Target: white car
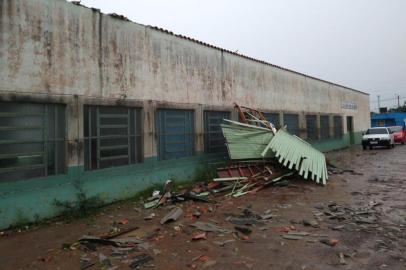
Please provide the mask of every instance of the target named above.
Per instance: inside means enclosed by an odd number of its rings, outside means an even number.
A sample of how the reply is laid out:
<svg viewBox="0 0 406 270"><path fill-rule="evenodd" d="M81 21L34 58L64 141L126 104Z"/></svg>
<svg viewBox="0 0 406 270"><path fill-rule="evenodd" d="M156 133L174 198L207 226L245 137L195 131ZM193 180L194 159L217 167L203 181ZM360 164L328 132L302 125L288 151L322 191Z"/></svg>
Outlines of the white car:
<svg viewBox="0 0 406 270"><path fill-rule="evenodd" d="M375 146L385 146L388 148L394 148L395 144L393 131L386 127L375 127L367 130L367 132L363 135L362 140L362 145L364 150L369 146L370 149Z"/></svg>

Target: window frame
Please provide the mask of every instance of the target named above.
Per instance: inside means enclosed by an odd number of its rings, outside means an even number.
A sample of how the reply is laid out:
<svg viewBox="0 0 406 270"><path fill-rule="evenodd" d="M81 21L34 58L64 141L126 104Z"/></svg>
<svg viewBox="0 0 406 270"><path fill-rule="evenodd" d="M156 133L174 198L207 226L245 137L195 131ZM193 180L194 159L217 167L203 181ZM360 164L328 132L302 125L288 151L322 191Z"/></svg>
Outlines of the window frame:
<svg viewBox="0 0 406 270"><path fill-rule="evenodd" d="M280 122L280 113L278 112L264 112L262 113L264 117L268 122L272 123L275 127L275 128L279 129L281 127ZM273 116L276 116L276 122L275 122L272 120Z"/></svg>
<svg viewBox="0 0 406 270"><path fill-rule="evenodd" d="M155 130L157 150L157 159L160 161L166 160L170 160L187 157L194 156L195 154L195 134L196 130L195 125L195 112L193 109L171 108L158 108L155 113ZM174 133L166 134L166 128L180 127L177 125L169 125L161 118L168 119L181 119L175 115L167 115L167 113L174 113L176 112L183 112L185 117L183 122L190 121L188 126L184 125L185 132ZM168 136L177 136L182 134L184 137L185 146L189 145L191 147L185 147L183 152L186 154L175 157L170 157L171 154L176 153L180 153L183 151L169 151L167 147L169 145L181 145L178 141L168 143ZM191 131L187 133L186 129L190 129ZM189 138L188 144L186 143L188 136Z"/></svg>
<svg viewBox="0 0 406 270"><path fill-rule="evenodd" d="M3 110L0 109L0 147L2 147L0 154L0 182L7 181L15 181L59 175L66 173L66 144L65 146L67 132L66 115L66 104L58 103L11 102L1 101L0 106ZM2 139L1 136L8 137L13 136L13 139ZM25 149L24 151L18 150L13 154L16 148ZM37 121L42 124L29 125ZM34 139L36 132L40 139ZM15 139L26 136L26 139ZM7 112L7 107L13 109ZM11 164L13 161L12 165L7 166L7 163ZM4 125L2 123L10 122ZM30 131L34 133L25 133ZM10 132L8 136L6 132Z"/></svg>
<svg viewBox="0 0 406 270"><path fill-rule="evenodd" d="M330 116L328 115L320 115L320 139L323 140L329 139L331 138L330 131ZM322 126L325 125L327 123L327 127ZM327 121L326 123L324 122L327 118Z"/></svg>
<svg viewBox="0 0 406 270"><path fill-rule="evenodd" d="M307 114L309 115L305 115L306 125L306 135L308 140L317 140L319 139L319 135L317 121L317 115L315 114ZM310 131L309 133L309 121L314 121L314 128L311 133ZM314 136L309 136L309 135L313 135Z"/></svg>
<svg viewBox="0 0 406 270"><path fill-rule="evenodd" d="M335 115L333 116L334 134L333 138L339 139L343 137L343 116L339 115ZM337 126L337 122L341 123Z"/></svg>
<svg viewBox="0 0 406 270"><path fill-rule="evenodd" d="M122 106L96 105L84 105L83 121L84 129L84 167L86 171L102 170L103 169L132 165L143 162L143 121L142 108L138 107ZM126 130L126 134L113 134L118 130ZM126 149L126 154L114 154L114 151L118 152L122 151ZM110 155L102 156L103 151L110 151ZM126 119L121 123L113 123L118 120ZM109 120L107 124L101 122ZM111 134L103 135L102 132ZM122 141L120 146L118 140ZM127 162L123 162L126 158ZM123 143L124 139L127 142ZM103 141L105 145L102 145Z"/></svg>
<svg viewBox="0 0 406 270"><path fill-rule="evenodd" d="M223 115L222 119L231 119L231 112L229 111L213 110L204 110L203 114L204 130L203 128L204 136L204 152L207 153L227 153L227 148L225 145L225 139L221 130L221 126L220 125L222 121L218 124L220 130L216 132L213 132L208 129L212 126L210 123L211 117L210 119L210 114L221 114ZM213 147L210 136L210 134L220 134L223 142L223 145L218 145L214 146L214 148L221 149L219 150L213 150ZM220 141L220 139L217 140Z"/></svg>
<svg viewBox="0 0 406 270"><path fill-rule="evenodd" d="M300 117L298 113L293 113L285 112L287 113L283 113L283 125L285 125L287 126L286 130L292 135L298 136L299 138L300 134ZM287 117L293 117L295 118L295 122L297 122L297 127L293 128L286 122Z"/></svg>

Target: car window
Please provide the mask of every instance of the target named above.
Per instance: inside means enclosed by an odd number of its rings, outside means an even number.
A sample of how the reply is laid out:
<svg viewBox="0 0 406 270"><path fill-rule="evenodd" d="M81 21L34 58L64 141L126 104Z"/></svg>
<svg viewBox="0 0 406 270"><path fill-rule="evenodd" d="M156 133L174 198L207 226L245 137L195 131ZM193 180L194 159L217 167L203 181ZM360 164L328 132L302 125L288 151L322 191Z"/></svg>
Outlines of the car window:
<svg viewBox="0 0 406 270"><path fill-rule="evenodd" d="M393 127L388 128L393 132L398 132L402 131L402 127L400 126L397 126Z"/></svg>
<svg viewBox="0 0 406 270"><path fill-rule="evenodd" d="M367 129L369 130L365 133L370 135L379 134L388 134L388 132L386 128L376 128L372 129Z"/></svg>

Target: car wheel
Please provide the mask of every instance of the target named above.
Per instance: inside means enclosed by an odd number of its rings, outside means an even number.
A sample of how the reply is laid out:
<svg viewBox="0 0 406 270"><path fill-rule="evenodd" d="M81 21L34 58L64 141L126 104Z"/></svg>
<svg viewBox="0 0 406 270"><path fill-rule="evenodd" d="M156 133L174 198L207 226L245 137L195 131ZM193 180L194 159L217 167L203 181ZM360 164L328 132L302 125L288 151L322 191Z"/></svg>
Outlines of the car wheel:
<svg viewBox="0 0 406 270"><path fill-rule="evenodd" d="M396 143L392 144L392 148L395 148L395 144Z"/></svg>
<svg viewBox="0 0 406 270"><path fill-rule="evenodd" d="M366 150L366 146L364 145L362 146L363 150Z"/></svg>
<svg viewBox="0 0 406 270"><path fill-rule="evenodd" d="M372 150L373 147L371 146L369 146L369 150Z"/></svg>
<svg viewBox="0 0 406 270"><path fill-rule="evenodd" d="M403 145L406 143L404 142L400 143Z"/></svg>

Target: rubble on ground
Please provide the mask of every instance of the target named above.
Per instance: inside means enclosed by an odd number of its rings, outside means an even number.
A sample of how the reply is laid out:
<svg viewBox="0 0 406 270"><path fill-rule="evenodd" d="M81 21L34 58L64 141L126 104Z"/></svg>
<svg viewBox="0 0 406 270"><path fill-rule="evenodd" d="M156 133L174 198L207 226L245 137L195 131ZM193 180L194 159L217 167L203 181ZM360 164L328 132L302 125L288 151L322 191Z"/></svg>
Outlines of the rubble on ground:
<svg viewBox="0 0 406 270"><path fill-rule="evenodd" d="M150 208L142 209L145 202L125 202L126 206L112 205L89 217L70 224L58 221L54 227L47 227L41 230L12 235L7 231L0 235L3 242L15 243L4 245L3 252L16 246L27 249L27 240L54 237L59 245L63 243L62 250L37 240L35 249L40 255L26 254L34 258L30 269L55 269L61 265L68 269L184 269L226 269L230 268L253 269L283 269L297 265L302 269L324 268L363 269L402 269L406 266L405 247L405 206L402 192L405 186L401 166L391 164L389 168L379 168L380 160L373 168L360 165L366 160L351 160L341 152L329 154L330 159L338 161L337 165L329 164L328 170L334 180L328 187L315 186L312 182L299 181L296 172L282 166L274 159L250 161L233 161L218 167L216 176L208 182L195 183L192 187L179 188L171 181L151 193L150 201L160 200ZM278 181L263 187L264 182L273 181L286 173L294 173ZM255 185L247 188L248 193L239 196L241 187ZM287 186L275 187L286 181ZM166 217L172 217L166 222L160 223Z"/></svg>
<svg viewBox="0 0 406 270"><path fill-rule="evenodd" d="M267 224L273 221L275 215L270 209L261 213L255 213L248 204L240 213L228 213L225 218L226 226L220 225L214 220L200 218L208 212L213 212L219 204L217 197L235 198L249 194L255 194L265 188L277 185L284 186L289 185L289 180L298 176L325 185L328 177L326 161L323 154L298 137L290 135L284 128L277 130L273 124L265 120L260 112L250 109L245 112L237 105L241 123L228 120L221 125L226 142L230 160L226 165L217 167L217 176L209 181L198 183L194 186L175 191L173 180L167 180L161 190L154 190L149 198L144 201L144 207L148 212L158 207L165 207L166 214L161 217L159 224L162 228L171 229L176 233L188 233L190 241L196 242L207 241L215 236L213 243L222 247L236 241L252 242L251 236L256 232L268 229ZM144 266L153 267L153 260L161 251L152 244L163 237L160 227L148 234L138 238L131 234L140 228L132 226L129 219L122 218L114 223L122 227L101 235L83 235L76 243L64 245L69 250L79 249L86 253L98 253L98 264L104 269L117 269L116 260L132 269ZM297 231L294 225L281 228L281 239L290 240L305 240L309 242L318 242L334 247L339 241L313 232ZM347 219L349 214L355 223L369 224L374 222L368 212L355 214L344 208L330 204L322 213L332 219ZM209 267L217 263L204 255L192 260L191 268L198 261L203 261L202 268ZM201 208L188 208L183 205L187 201L205 202L213 205L213 207ZM81 260L81 269L86 269L96 265L96 259L91 260L85 256ZM302 226L316 229L320 226L315 219L303 219ZM158 223L156 212L152 212L142 218L145 222ZM337 168L332 168L329 173L343 173ZM344 264L344 256L339 256L340 262ZM219 238L225 236L229 239Z"/></svg>
<svg viewBox="0 0 406 270"><path fill-rule="evenodd" d="M230 160L226 166L216 168L218 177L207 183L200 184L192 189L187 189L180 192L173 192L173 184L172 180L167 180L162 191L154 191L151 197L145 202L144 207L148 209L171 203L181 202L191 200L215 203L208 196L222 194L226 196L238 197L248 194L254 194L262 189L272 185L287 186L289 177L299 175L305 179L309 179L321 184L325 185L328 177L325 155L298 137L291 135L283 128L277 130L273 124L267 121L259 111L236 105L240 118L241 123L225 119L225 123L221 125ZM330 172L338 172L338 168L331 168Z"/></svg>
<svg viewBox="0 0 406 270"><path fill-rule="evenodd" d="M295 172L305 179L310 179L318 183L325 185L328 178L326 160L324 154L311 146L311 145L302 139L294 135L289 134L284 127L277 130L273 124L266 120L262 113L257 110L245 107L241 107L236 104L235 106L239 113L240 118L240 122L224 119L225 123L221 125L229 155L231 160L240 160L244 159L251 163L251 159L264 160L274 160L281 166Z"/></svg>

